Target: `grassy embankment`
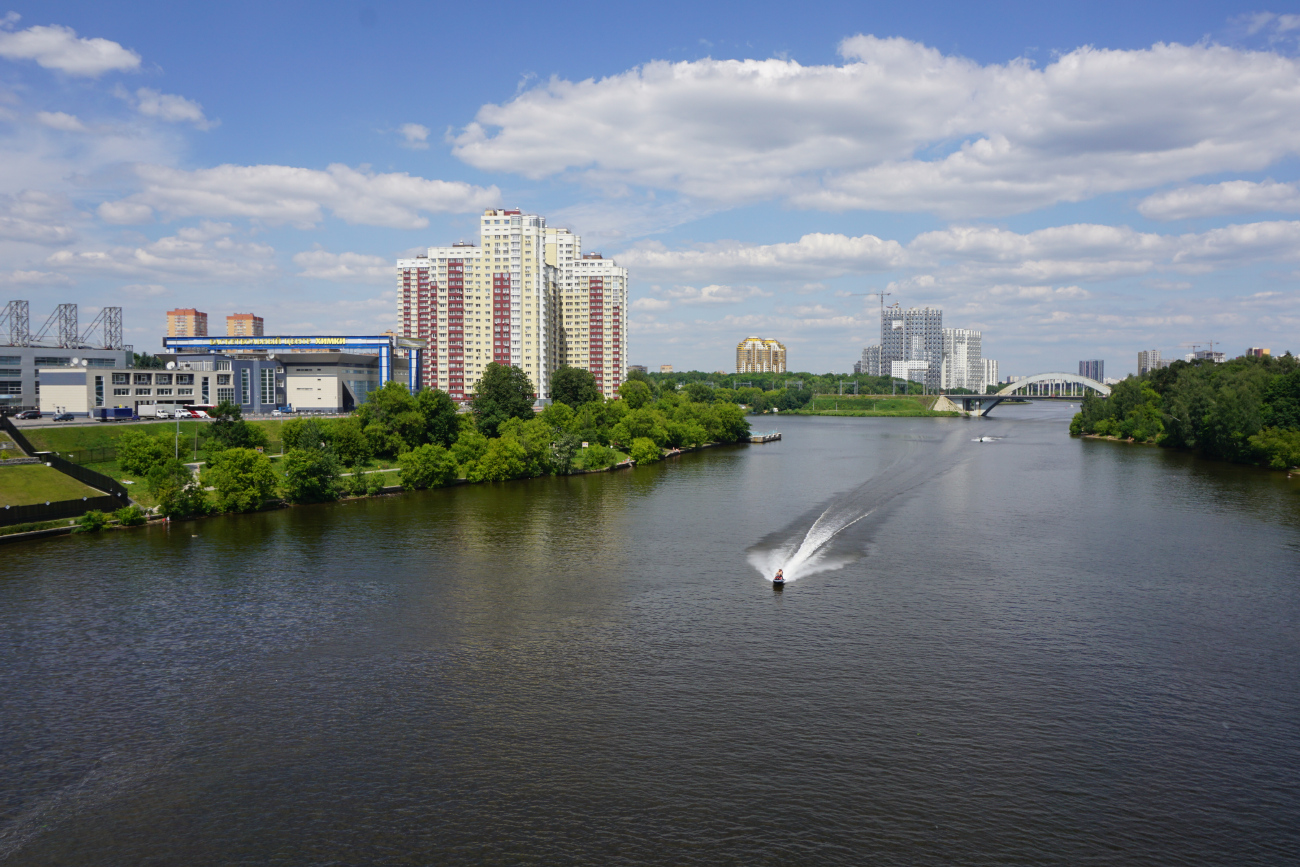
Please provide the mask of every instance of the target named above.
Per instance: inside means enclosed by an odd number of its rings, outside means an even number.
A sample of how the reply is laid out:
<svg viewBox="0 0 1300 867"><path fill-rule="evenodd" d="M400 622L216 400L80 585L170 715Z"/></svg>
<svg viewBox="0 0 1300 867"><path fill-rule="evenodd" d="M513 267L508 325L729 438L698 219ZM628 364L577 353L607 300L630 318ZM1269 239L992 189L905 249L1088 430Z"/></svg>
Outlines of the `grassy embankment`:
<svg viewBox="0 0 1300 867"><path fill-rule="evenodd" d="M930 410L936 399L931 395L817 395L804 409L791 410L781 414L865 417L958 417L959 413Z"/></svg>
<svg viewBox="0 0 1300 867"><path fill-rule="evenodd" d="M95 490L59 471L41 464L25 464L0 468L0 507L24 505L103 496L103 492Z"/></svg>

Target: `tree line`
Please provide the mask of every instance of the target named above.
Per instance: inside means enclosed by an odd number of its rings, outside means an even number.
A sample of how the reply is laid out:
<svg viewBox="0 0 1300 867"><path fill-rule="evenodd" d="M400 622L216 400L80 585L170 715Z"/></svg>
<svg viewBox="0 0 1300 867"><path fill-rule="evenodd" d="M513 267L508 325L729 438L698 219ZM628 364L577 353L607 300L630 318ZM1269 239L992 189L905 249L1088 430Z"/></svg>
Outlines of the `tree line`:
<svg viewBox="0 0 1300 867"><path fill-rule="evenodd" d="M1071 433L1111 436L1173 448L1197 450L1210 458L1282 468L1300 465L1300 362L1289 353L1279 357L1240 357L1221 364L1207 360L1177 361L1168 367L1137 376L1131 376L1114 386L1109 398L1085 397L1070 426Z"/></svg>
<svg viewBox="0 0 1300 867"><path fill-rule="evenodd" d="M263 450L268 442L265 430L243 419L238 405L221 403L202 432L205 465L198 477L174 455L171 438L132 430L118 439L118 460L122 470L142 477L163 514L176 517L255 510L278 498L297 503L330 501L342 496L377 492L378 476L360 470L375 458L397 461L405 489L438 487L462 478L472 482L500 481L607 468L624 453L640 464L660 460L667 449L740 441L749 435L749 424L739 406L709 392L660 390L644 377L627 380L614 400L604 400L590 371L561 366L551 378L552 403L539 413L533 409L535 388L521 368L493 363L487 366L467 414L443 391L426 388L415 394L395 380L372 392L354 412L342 419L291 418L282 425L282 478Z"/></svg>

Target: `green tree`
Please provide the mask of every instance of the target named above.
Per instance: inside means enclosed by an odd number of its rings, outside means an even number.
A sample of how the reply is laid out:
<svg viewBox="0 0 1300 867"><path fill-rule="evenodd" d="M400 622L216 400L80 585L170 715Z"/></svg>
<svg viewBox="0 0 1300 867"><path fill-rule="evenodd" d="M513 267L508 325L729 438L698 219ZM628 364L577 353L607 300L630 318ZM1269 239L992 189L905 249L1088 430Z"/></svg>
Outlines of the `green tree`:
<svg viewBox="0 0 1300 867"><path fill-rule="evenodd" d="M645 437L638 437L631 442L630 457L639 465L655 462L662 459L662 449L652 440Z"/></svg>
<svg viewBox="0 0 1300 867"><path fill-rule="evenodd" d="M402 467L401 482L406 489L423 489L447 485L456 479L458 469L456 460L446 448L439 444L429 443L402 454L399 459Z"/></svg>
<svg viewBox="0 0 1300 867"><path fill-rule="evenodd" d="M513 437L524 447L526 456L525 463L525 476L533 477L549 473L551 469L552 445L554 431L540 417L525 421L520 419L510 419L502 423L497 430L500 435Z"/></svg>
<svg viewBox="0 0 1300 867"><path fill-rule="evenodd" d="M629 379L620 386L619 391L620 396L627 404L630 409L637 410L649 404L653 399L653 391L645 381Z"/></svg>
<svg viewBox="0 0 1300 867"><path fill-rule="evenodd" d="M147 476L154 467L175 456L172 444L164 444L161 439L151 436L143 430L136 429L125 432L118 439L116 445L118 463L124 472L139 476Z"/></svg>
<svg viewBox="0 0 1300 867"><path fill-rule="evenodd" d="M331 449L327 447L293 449L286 453L283 462L285 476L284 481L285 498L294 503L326 502L337 499L339 494L340 470L339 464Z"/></svg>
<svg viewBox="0 0 1300 867"><path fill-rule="evenodd" d="M426 439L426 420L415 397L411 394L408 386L396 380L390 380L381 387L370 392L363 403L355 410L354 415L364 431L372 452L377 455L391 457L423 443Z"/></svg>
<svg viewBox="0 0 1300 867"><path fill-rule="evenodd" d="M555 474L566 475L572 472L574 460L581 448L581 441L576 435L569 433L558 433L555 438L552 448L551 465Z"/></svg>
<svg viewBox="0 0 1300 867"><path fill-rule="evenodd" d="M329 422L321 419L303 417L296 417L284 422L281 431L281 438L286 451L297 449L317 449L331 445L335 434L335 426Z"/></svg>
<svg viewBox="0 0 1300 867"><path fill-rule="evenodd" d="M687 397L691 402L706 403L712 402L714 398L714 390L703 382L699 381L695 381L687 384L685 391Z"/></svg>
<svg viewBox="0 0 1300 867"><path fill-rule="evenodd" d="M1257 434L1249 438L1249 444L1260 461L1275 469L1284 469L1300 466L1300 430L1292 430L1277 428L1264 428Z"/></svg>
<svg viewBox="0 0 1300 867"><path fill-rule="evenodd" d="M454 444L460 432L458 407L447 393L437 389L424 389L416 396L417 408L424 420L424 441L448 447Z"/></svg>
<svg viewBox="0 0 1300 867"><path fill-rule="evenodd" d="M204 428L205 448L211 454L231 449L253 449L267 446L268 439L264 430L243 420L240 406L229 401L221 401L211 413L213 421Z"/></svg>
<svg viewBox="0 0 1300 867"><path fill-rule="evenodd" d="M78 520L79 527L74 532L96 532L100 531L107 525L108 517L104 512L97 510L90 510L81 516Z"/></svg>
<svg viewBox="0 0 1300 867"><path fill-rule="evenodd" d="M137 526L142 525L147 522L147 517L144 511L138 505L130 505L114 511L114 517L121 526Z"/></svg>
<svg viewBox="0 0 1300 867"><path fill-rule="evenodd" d="M473 429L462 432L453 446L451 452L462 472L468 477L469 471L482 457L486 453L489 443L487 437Z"/></svg>
<svg viewBox="0 0 1300 867"><path fill-rule="evenodd" d="M473 411L480 431L488 437L496 437L498 425L510 418L530 419L534 417L533 407L535 390L527 375L519 367L502 365L494 362L486 366L472 402Z"/></svg>
<svg viewBox="0 0 1300 867"><path fill-rule="evenodd" d="M133 352L133 367L140 369L164 369L165 365L162 359L148 353L143 353Z"/></svg>
<svg viewBox="0 0 1300 867"><path fill-rule="evenodd" d="M563 403L553 402L545 408L539 416L542 421L556 431L567 431L572 424L575 414L573 408Z"/></svg>
<svg viewBox="0 0 1300 867"><path fill-rule="evenodd" d="M370 441L366 435L359 419L354 417L336 420L332 427L333 438L332 443L335 454L343 465L350 467L360 466L366 463L372 455Z"/></svg>
<svg viewBox="0 0 1300 867"><path fill-rule="evenodd" d="M571 407L576 408L593 401L602 400L602 396L592 373L586 370L563 364L552 373L550 383L550 395L552 400L561 402Z"/></svg>
<svg viewBox="0 0 1300 867"><path fill-rule="evenodd" d="M206 514L209 506L206 492L198 483L192 471L180 461L172 458L153 468L148 476L147 487L150 494L158 503L162 514L169 517L180 518Z"/></svg>
<svg viewBox="0 0 1300 867"><path fill-rule="evenodd" d="M527 454L523 445L510 435L491 440L487 450L471 471L470 481L502 481L526 477L527 472Z"/></svg>
<svg viewBox="0 0 1300 867"><path fill-rule="evenodd" d="M599 443L592 442L582 453L583 468L587 470L598 470L611 466L617 459L617 452Z"/></svg>
<svg viewBox="0 0 1300 867"><path fill-rule="evenodd" d="M204 481L215 488L216 507L222 512L243 512L259 508L276 494L277 480L269 459L265 455L248 448L231 448L213 455L203 476Z"/></svg>

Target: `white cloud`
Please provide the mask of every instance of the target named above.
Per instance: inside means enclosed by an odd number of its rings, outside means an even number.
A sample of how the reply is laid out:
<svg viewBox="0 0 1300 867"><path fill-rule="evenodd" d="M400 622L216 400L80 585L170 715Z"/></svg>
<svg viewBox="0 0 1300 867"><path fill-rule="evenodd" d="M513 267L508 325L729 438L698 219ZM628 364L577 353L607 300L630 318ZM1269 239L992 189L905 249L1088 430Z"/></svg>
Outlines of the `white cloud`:
<svg viewBox="0 0 1300 867"><path fill-rule="evenodd" d="M120 287L120 291L128 295L139 298L148 298L157 297L170 294L169 290L164 285L158 284L128 284Z"/></svg>
<svg viewBox="0 0 1300 867"><path fill-rule="evenodd" d="M424 150L429 147L428 140L431 131L425 126L414 123L406 123L397 129L403 139L402 146L415 150Z"/></svg>
<svg viewBox="0 0 1300 867"><path fill-rule="evenodd" d="M48 257L45 264L61 273L69 272L108 277L144 278L150 282L173 282L177 280L202 283L256 280L273 276L279 272L274 261L275 250L267 245L236 239L231 224L204 222L200 226L181 229L174 235L136 246L121 246L100 250L60 251Z"/></svg>
<svg viewBox="0 0 1300 867"><path fill-rule="evenodd" d="M620 264L651 280L662 274L678 280L702 280L725 283L741 280L773 280L839 276L846 273L890 270L904 263L904 249L897 241L886 241L872 235L852 237L837 234L815 233L801 237L797 242L766 245L748 245L737 242L725 242L703 245L690 250L670 251L660 243L648 243L636 246L618 255Z"/></svg>
<svg viewBox="0 0 1300 867"><path fill-rule="evenodd" d="M36 116L39 123L53 129L69 132L86 132L87 128L76 116L62 112L51 112L39 111Z"/></svg>
<svg viewBox="0 0 1300 867"><path fill-rule="evenodd" d="M201 130L209 130L220 123L206 119L201 104L178 95L162 93L148 88L140 88L135 93L134 106L140 114L169 122L182 122L191 123Z"/></svg>
<svg viewBox="0 0 1300 867"><path fill-rule="evenodd" d="M669 300L658 298L644 297L633 300L629 306L629 310L650 311L666 310L672 306Z"/></svg>
<svg viewBox="0 0 1300 867"><path fill-rule="evenodd" d="M770 297L772 293L766 292L755 286L736 286L713 284L701 287L678 286L665 292L668 298L683 304L733 304L752 299Z"/></svg>
<svg viewBox="0 0 1300 867"><path fill-rule="evenodd" d="M66 221L75 212L67 197L33 190L24 190L16 196L0 196L0 239L48 245L62 245L75 241L75 233Z"/></svg>
<svg viewBox="0 0 1300 867"><path fill-rule="evenodd" d="M1277 53L1245 51L1211 44L1159 44L1143 50L1075 49L1040 69L1025 60L983 65L900 38L856 36L841 43L842 65L806 66L783 59L656 62L604 79L575 82L553 79L501 105L486 105L454 139L454 154L485 170L521 171L535 178L571 173L595 185L626 184L673 190L707 202L732 204L778 197L807 208L929 211L949 217L1007 214L1116 191L1137 190L1213 172L1257 170L1300 150L1300 61Z"/></svg>
<svg viewBox="0 0 1300 867"><path fill-rule="evenodd" d="M377 283L390 282L394 277L394 260L376 256L349 252L331 253L321 249L299 252L293 256L293 262L302 269L301 276L309 278L352 283L358 282Z"/></svg>
<svg viewBox="0 0 1300 867"><path fill-rule="evenodd" d="M1169 220L1273 211L1282 212L1300 212L1300 185L1273 181L1253 182L1238 180L1209 185L1191 185L1149 196L1137 205L1139 212L1152 219Z"/></svg>
<svg viewBox="0 0 1300 867"><path fill-rule="evenodd" d="M43 286L68 286L74 284L72 280L65 275L51 272L24 270L18 270L6 273L0 273L0 282L9 285L38 287Z"/></svg>
<svg viewBox="0 0 1300 867"><path fill-rule="evenodd" d="M286 223L305 228L319 224L326 208L348 223L401 228L424 228L429 222L420 212L470 212L499 203L500 193L496 187L484 188L461 182L430 180L403 173L378 174L337 164L321 170L272 165L240 166L230 164L190 171L157 165L138 165L135 170L145 189L118 202L151 208L169 217L246 217L274 224Z"/></svg>
<svg viewBox="0 0 1300 867"><path fill-rule="evenodd" d="M141 61L140 55L110 40L99 38L79 38L71 28L57 25L32 27L18 32L0 31L0 57L11 60L32 60L42 67L81 77L98 77L107 71L133 71L139 68ZM18 20L6 18L6 24Z"/></svg>
<svg viewBox="0 0 1300 867"><path fill-rule="evenodd" d="M114 225L140 225L153 222L154 218L153 210L147 205L126 201L104 202L97 207L97 215L106 223Z"/></svg>

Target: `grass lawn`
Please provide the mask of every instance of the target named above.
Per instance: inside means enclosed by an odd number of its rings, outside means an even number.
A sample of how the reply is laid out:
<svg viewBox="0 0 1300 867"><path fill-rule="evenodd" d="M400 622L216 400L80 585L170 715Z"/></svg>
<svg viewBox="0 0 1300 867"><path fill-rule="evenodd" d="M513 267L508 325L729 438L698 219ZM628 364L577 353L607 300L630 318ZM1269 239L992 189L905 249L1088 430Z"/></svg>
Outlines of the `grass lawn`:
<svg viewBox="0 0 1300 867"><path fill-rule="evenodd" d="M36 449L54 451L61 455L74 454L80 449L101 448L115 448L117 439L128 431L141 430L155 437L174 437L177 427L175 420L127 424L111 422L60 427L24 428L23 432ZM192 460L196 433L211 422L196 420L179 422L182 459ZM278 445L281 440L282 419L269 419L249 420L249 424L265 430L269 440ZM203 447L200 439L200 454Z"/></svg>
<svg viewBox="0 0 1300 867"><path fill-rule="evenodd" d="M0 507L26 505L64 500L103 496L103 492L97 491L55 469L38 464L28 464L10 467L0 467Z"/></svg>

